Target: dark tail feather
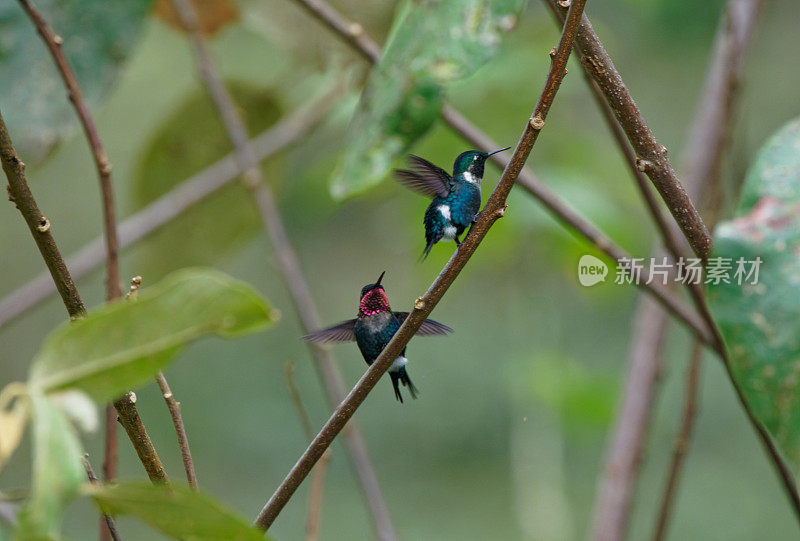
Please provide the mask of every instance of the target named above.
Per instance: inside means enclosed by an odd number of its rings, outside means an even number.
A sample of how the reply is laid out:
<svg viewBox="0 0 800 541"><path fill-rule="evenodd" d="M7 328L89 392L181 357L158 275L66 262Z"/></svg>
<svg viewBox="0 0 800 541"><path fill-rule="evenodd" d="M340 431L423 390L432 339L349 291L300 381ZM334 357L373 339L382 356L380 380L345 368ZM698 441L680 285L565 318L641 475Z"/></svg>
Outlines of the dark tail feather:
<svg viewBox="0 0 800 541"><path fill-rule="evenodd" d="M400 375L394 372L390 372L391 381L393 386L396 399L401 403L403 403L403 399L399 389L398 383L400 379Z"/></svg>
<svg viewBox="0 0 800 541"><path fill-rule="evenodd" d="M408 387L410 393L413 399L416 399L418 394L418 390L412 382L409 377L405 368L406 367L401 367L398 373L398 378L402 383L403 385Z"/></svg>
<svg viewBox="0 0 800 541"><path fill-rule="evenodd" d="M436 242L432 240L427 243L425 248L418 261L419 262L423 262L428 256L432 248Z"/></svg>

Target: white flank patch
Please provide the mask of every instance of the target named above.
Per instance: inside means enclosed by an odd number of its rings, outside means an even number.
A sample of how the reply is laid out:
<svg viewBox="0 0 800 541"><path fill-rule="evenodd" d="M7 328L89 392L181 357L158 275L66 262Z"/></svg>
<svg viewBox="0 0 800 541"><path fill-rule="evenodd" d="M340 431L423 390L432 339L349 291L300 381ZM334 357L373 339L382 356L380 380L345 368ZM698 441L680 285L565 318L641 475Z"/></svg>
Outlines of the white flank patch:
<svg viewBox="0 0 800 541"><path fill-rule="evenodd" d="M445 205L441 205L437 207L437 209L444 219L449 222L451 219L451 211L449 206Z"/></svg>
<svg viewBox="0 0 800 541"><path fill-rule="evenodd" d="M397 372L408 363L408 359L402 356L398 356L388 370L391 372Z"/></svg>
<svg viewBox="0 0 800 541"><path fill-rule="evenodd" d="M456 236L457 232L457 228L455 226L449 225L444 228L443 234L443 238L449 240L454 240Z"/></svg>
<svg viewBox="0 0 800 541"><path fill-rule="evenodd" d="M463 174L464 179L468 182L475 185L479 185L480 183L480 179L479 179L470 172L466 170Z"/></svg>

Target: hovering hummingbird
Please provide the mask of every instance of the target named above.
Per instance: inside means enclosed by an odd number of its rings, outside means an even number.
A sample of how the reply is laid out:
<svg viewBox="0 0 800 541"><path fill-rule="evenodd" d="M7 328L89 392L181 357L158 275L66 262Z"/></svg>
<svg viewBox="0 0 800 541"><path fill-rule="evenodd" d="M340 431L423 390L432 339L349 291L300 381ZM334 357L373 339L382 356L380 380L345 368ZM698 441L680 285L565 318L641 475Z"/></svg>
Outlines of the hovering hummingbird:
<svg viewBox="0 0 800 541"><path fill-rule="evenodd" d="M304 340L320 343L351 341L355 340L367 364L371 366L399 328L409 312L393 312L390 307L387 295L381 283L385 270L375 283L366 285L362 289L357 317L327 328L313 332L303 337ZM405 347L402 352L394 361L388 370L397 400L403 402L398 383L407 386L412 398L416 398L418 390L410 380L406 367ZM427 318L416 333L421 336L444 335L453 331L449 327Z"/></svg>
<svg viewBox="0 0 800 541"><path fill-rule="evenodd" d="M427 257L434 244L443 239L453 240L460 246L460 236L474 220L480 208L481 197L480 186L484 171L484 165L487 157L511 148L507 147L488 153L471 150L461 154L455 159L452 177L444 170L422 158L414 155L409 156L410 170L394 170L395 178L403 185L422 194L433 198L424 215L426 245L421 257L422 261Z"/></svg>

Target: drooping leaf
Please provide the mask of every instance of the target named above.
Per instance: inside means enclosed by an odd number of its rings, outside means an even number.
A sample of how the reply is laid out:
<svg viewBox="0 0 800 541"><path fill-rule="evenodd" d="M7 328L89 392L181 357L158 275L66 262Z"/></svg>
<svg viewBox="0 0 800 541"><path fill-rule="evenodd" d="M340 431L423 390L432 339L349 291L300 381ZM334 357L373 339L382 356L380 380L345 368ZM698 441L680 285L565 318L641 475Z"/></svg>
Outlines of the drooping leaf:
<svg viewBox="0 0 800 541"><path fill-rule="evenodd" d="M251 197L239 182L232 182L204 200L195 205L145 240L137 266L141 275L159 278L181 266L211 265L252 238L260 230L261 221ZM217 112L207 92L199 91L190 96L165 120L142 152L135 172L132 193L135 204L140 207L150 203L170 190L177 184L212 164L233 150ZM277 99L267 90L240 83L229 84L233 96L246 121L250 134L254 136L268 128L281 117L282 112ZM261 164L264 176L269 182L281 176L281 160L276 157Z"/></svg>
<svg viewBox="0 0 800 541"><path fill-rule="evenodd" d="M31 22L18 2L0 2L0 94L3 98L3 115L20 153L29 156L42 154L76 118L67 97L66 92L50 55ZM63 50L75 73L85 98L95 103L108 88L133 46L150 6L150 0L108 0L101 2L89 0L37 0L35 4L54 31L63 38Z"/></svg>
<svg viewBox="0 0 800 541"><path fill-rule="evenodd" d="M20 442L28 419L29 402L27 396L27 389L25 385L18 382L7 384L0 392L0 472Z"/></svg>
<svg viewBox="0 0 800 541"><path fill-rule="evenodd" d="M772 136L760 151L747 176L741 202L733 219L720 224L715 231L713 256L731 259L730 283L709 284L709 304L722 332L729 352L734 376L754 414L775 440L785 456L793 464L796 474L800 473L800 310L800 166L800 119L795 119Z"/></svg>
<svg viewBox="0 0 800 541"><path fill-rule="evenodd" d="M160 486L139 482L122 482L111 486L89 485L85 486L85 492L92 497L103 511L112 515L130 515L138 518L171 537L189 541L214 541L223 539L234 541L260 541L266 539L263 532L255 529L244 519L207 495L183 486Z"/></svg>
<svg viewBox="0 0 800 541"><path fill-rule="evenodd" d="M331 191L334 197L342 198L370 187L385 177L393 160L405 151L432 126L440 111L444 84L471 75L495 54L502 31L512 26L523 0L432 0L424 2L406 1L399 11L383 54L370 76L349 129L345 152L331 180Z"/></svg>
<svg viewBox="0 0 800 541"><path fill-rule="evenodd" d="M33 479L31 496L20 514L15 539L22 540L57 539L62 511L70 501L76 497L85 475L81 463L80 445L76 433L58 407L48 397L33 389L29 395L32 410L33 426Z"/></svg>
<svg viewBox="0 0 800 541"><path fill-rule="evenodd" d="M114 302L92 311L86 318L61 326L48 336L32 365L29 385L45 393L65 389L80 389L99 401L113 398L149 379L162 367L169 362L183 345L205 334L212 333L222 337L234 337L263 330L276 319L277 314L253 288L221 272L209 269L184 269L169 276L157 285L142 289L137 300Z"/></svg>

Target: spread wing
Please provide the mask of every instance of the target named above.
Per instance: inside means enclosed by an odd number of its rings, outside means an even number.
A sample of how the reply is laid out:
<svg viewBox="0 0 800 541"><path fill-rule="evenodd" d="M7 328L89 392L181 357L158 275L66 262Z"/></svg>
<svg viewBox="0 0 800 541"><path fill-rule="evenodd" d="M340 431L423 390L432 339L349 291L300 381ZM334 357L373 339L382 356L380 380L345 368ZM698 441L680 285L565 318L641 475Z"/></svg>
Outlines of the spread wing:
<svg viewBox="0 0 800 541"><path fill-rule="evenodd" d="M303 340L319 343L355 341L354 327L356 320L351 319L330 327L313 332L302 337Z"/></svg>
<svg viewBox="0 0 800 541"><path fill-rule="evenodd" d="M453 332L453 329L443 324L431 319L426 319L417 332L416 335L422 336L445 335ZM410 312L394 312L395 316L401 324L402 324Z"/></svg>
<svg viewBox="0 0 800 541"><path fill-rule="evenodd" d="M450 190L451 177L446 171L431 163L424 159L414 155L410 155L408 160L412 170L394 170L394 176L399 182L410 189L427 196L433 197L436 196L445 197L449 194Z"/></svg>

